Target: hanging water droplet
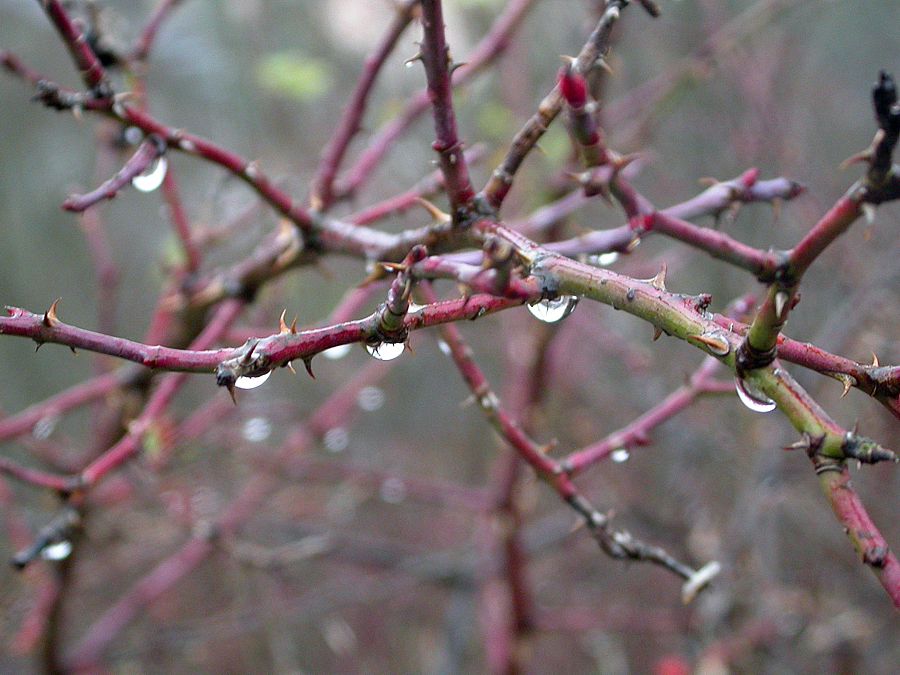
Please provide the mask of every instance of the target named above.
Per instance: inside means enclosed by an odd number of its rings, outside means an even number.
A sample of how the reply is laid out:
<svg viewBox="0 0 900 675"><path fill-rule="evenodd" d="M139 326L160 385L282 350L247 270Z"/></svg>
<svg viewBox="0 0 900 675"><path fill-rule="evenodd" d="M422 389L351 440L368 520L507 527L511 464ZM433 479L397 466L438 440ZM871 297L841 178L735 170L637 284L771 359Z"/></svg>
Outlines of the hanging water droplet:
<svg viewBox="0 0 900 675"><path fill-rule="evenodd" d="M548 323L556 323L567 317L574 309L578 302L578 297L569 295L563 295L553 299L545 299L533 304L528 304L528 309L533 316L539 320Z"/></svg>
<svg viewBox="0 0 900 675"><path fill-rule="evenodd" d="M266 440L271 435L272 427L270 422L267 418L261 417L254 417L246 421L243 426L242 433L243 437L249 442L258 443Z"/></svg>
<svg viewBox="0 0 900 675"><path fill-rule="evenodd" d="M71 542L67 540L63 540L44 547L41 551L41 556L44 560L59 561L66 559L71 553L73 548Z"/></svg>
<svg viewBox="0 0 900 675"><path fill-rule="evenodd" d="M59 421L59 415L53 412L50 412L36 422L32 429L32 436L38 440L46 440L52 435Z"/></svg>
<svg viewBox="0 0 900 675"><path fill-rule="evenodd" d="M610 456L613 462L619 463L623 463L627 461L630 457L630 453L628 449L624 447L613 450Z"/></svg>
<svg viewBox="0 0 900 675"><path fill-rule="evenodd" d="M144 136L143 131L139 128L135 126L128 126L123 132L123 140L130 145L134 146L140 143Z"/></svg>
<svg viewBox="0 0 900 675"><path fill-rule="evenodd" d="M397 504L401 503L405 500L407 492L405 484L401 479L394 477L389 477L384 480L380 486L379 495L384 502L391 504Z"/></svg>
<svg viewBox="0 0 900 675"><path fill-rule="evenodd" d="M238 388L247 390L257 388L266 382L271 375L272 371L268 371L259 376L251 377L244 376L240 377L235 381L234 386Z"/></svg>
<svg viewBox="0 0 900 675"><path fill-rule="evenodd" d="M148 193L153 191L160 187L165 177L167 169L167 160L165 156L159 156L146 170L132 179L132 184L134 188L142 192Z"/></svg>
<svg viewBox="0 0 900 675"><path fill-rule="evenodd" d="M357 404L363 411L370 412L376 411L384 405L385 399L385 393L381 388L373 386L366 386L359 391L357 397Z"/></svg>
<svg viewBox="0 0 900 675"><path fill-rule="evenodd" d="M351 347L350 343L333 347L326 350L322 353L324 357L330 360L340 360L350 352Z"/></svg>
<svg viewBox="0 0 900 675"><path fill-rule="evenodd" d="M590 257L589 262L594 265L604 267L609 266L616 262L621 255L615 251L610 252L602 253Z"/></svg>
<svg viewBox="0 0 900 675"><path fill-rule="evenodd" d="M323 442L327 450L333 453L338 453L346 449L349 443L349 435L346 429L342 427L334 427L326 432L323 438Z"/></svg>
<svg viewBox="0 0 900 675"><path fill-rule="evenodd" d="M379 360L388 361L398 358L402 354L405 349L404 343L394 343L384 342L371 345L365 345L366 351L373 357Z"/></svg>
<svg viewBox="0 0 900 675"><path fill-rule="evenodd" d="M735 388L739 398L744 405L752 411L762 413L771 412L778 406L774 401L739 377L735 377Z"/></svg>

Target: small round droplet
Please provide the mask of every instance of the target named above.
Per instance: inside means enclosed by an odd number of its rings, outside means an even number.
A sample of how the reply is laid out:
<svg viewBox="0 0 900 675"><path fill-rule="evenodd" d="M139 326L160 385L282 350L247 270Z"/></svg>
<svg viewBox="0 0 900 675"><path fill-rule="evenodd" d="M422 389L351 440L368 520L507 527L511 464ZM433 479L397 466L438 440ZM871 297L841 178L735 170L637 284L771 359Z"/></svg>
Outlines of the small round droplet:
<svg viewBox="0 0 900 675"><path fill-rule="evenodd" d="M234 386L238 388L247 390L257 388L266 382L271 375L272 370L267 372L259 376L253 377L241 376L235 381Z"/></svg>
<svg viewBox="0 0 900 675"><path fill-rule="evenodd" d="M338 453L346 449L349 444L349 435L346 429L342 427L335 427L324 433L323 441L326 448L329 452Z"/></svg>
<svg viewBox="0 0 900 675"><path fill-rule="evenodd" d="M351 344L345 344L333 347L326 350L322 353L325 358L331 360L339 360L346 356L351 351Z"/></svg>
<svg viewBox="0 0 900 675"><path fill-rule="evenodd" d="M365 345L365 348L369 355L379 360L386 361L394 360L400 356L405 349L404 343L392 343L384 342L371 345Z"/></svg>
<svg viewBox="0 0 900 675"><path fill-rule="evenodd" d="M750 385L744 380L739 377L735 379L735 387L739 398L744 405L753 412L766 413L775 410L777 406L776 402Z"/></svg>
<svg viewBox="0 0 900 675"><path fill-rule="evenodd" d="M389 477L384 480L380 486L379 495L384 502L391 504L397 504L401 503L405 500L407 492L405 484L401 479L394 477Z"/></svg>
<svg viewBox="0 0 900 675"><path fill-rule="evenodd" d="M71 542L67 540L63 540L47 546L41 550L41 556L44 560L55 561L60 561L66 559L71 553L73 548Z"/></svg>
<svg viewBox="0 0 900 675"><path fill-rule="evenodd" d="M606 267L612 265L619 259L620 255L617 251L610 251L612 252L601 253L590 257L588 261L597 266Z"/></svg>
<svg viewBox="0 0 900 675"><path fill-rule="evenodd" d="M623 463L627 461L630 457L630 451L626 448L622 447L615 450L610 454L612 461L618 463Z"/></svg>
<svg viewBox="0 0 900 675"><path fill-rule="evenodd" d="M165 156L160 156L142 173L136 176L132 180L132 184L134 188L142 192L147 193L151 192L160 187L165 177L167 170L167 160Z"/></svg>
<svg viewBox="0 0 900 675"><path fill-rule="evenodd" d="M368 412L376 411L383 407L385 400L385 393L381 388L374 386L366 386L359 391L357 397L357 403L361 410Z"/></svg>
<svg viewBox="0 0 900 675"><path fill-rule="evenodd" d="M437 343L440 350L444 355L449 356L451 355L452 351L449 345L445 340L439 339Z"/></svg>
<svg viewBox="0 0 900 675"><path fill-rule="evenodd" d="M535 318L546 323L556 323L567 317L574 309L578 302L578 297L569 295L563 295L553 299L545 299L533 304L528 304L528 309Z"/></svg>
<svg viewBox="0 0 900 675"><path fill-rule="evenodd" d="M246 421L243 426L242 433L243 437L249 442L258 443L265 441L271 434L272 426L269 420L264 417L254 417Z"/></svg>
<svg viewBox="0 0 900 675"><path fill-rule="evenodd" d="M135 126L128 126L123 133L123 137L126 143L133 146L138 145L144 137L143 131L139 128Z"/></svg>

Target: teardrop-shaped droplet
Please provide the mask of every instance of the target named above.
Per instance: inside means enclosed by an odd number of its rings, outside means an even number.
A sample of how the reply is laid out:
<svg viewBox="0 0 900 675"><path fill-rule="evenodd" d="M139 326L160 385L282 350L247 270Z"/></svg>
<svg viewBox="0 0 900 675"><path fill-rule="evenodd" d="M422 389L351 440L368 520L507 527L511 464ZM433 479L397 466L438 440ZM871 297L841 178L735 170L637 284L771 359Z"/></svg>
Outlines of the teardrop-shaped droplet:
<svg viewBox="0 0 900 675"><path fill-rule="evenodd" d="M324 357L330 360L337 360L341 359L349 353L351 349L351 344L346 344L333 347L326 350L322 353Z"/></svg>
<svg viewBox="0 0 900 675"><path fill-rule="evenodd" d="M260 376L250 377L244 376L240 377L235 381L234 386L241 389L253 389L258 387L265 383L271 375L272 371L268 371Z"/></svg>
<svg viewBox="0 0 900 675"><path fill-rule="evenodd" d="M66 540L63 540L45 547L41 551L41 557L46 560L57 561L63 560L71 554L72 550L72 545L70 541Z"/></svg>
<svg viewBox="0 0 900 675"><path fill-rule="evenodd" d="M533 304L528 304L528 309L535 318L546 323L556 323L567 317L574 309L578 302L578 297L569 295L563 295L553 299L545 299Z"/></svg>
<svg viewBox="0 0 900 675"><path fill-rule="evenodd" d="M764 394L753 387L738 376L735 380L735 388L739 398L744 405L752 411L761 413L772 412L778 405Z"/></svg>
<svg viewBox="0 0 900 675"><path fill-rule="evenodd" d="M604 267L609 266L616 262L621 255L615 251L610 252L602 253L590 257L590 262L595 265Z"/></svg>
<svg viewBox="0 0 900 675"><path fill-rule="evenodd" d="M627 461L630 457L630 451L626 448L622 447L612 451L610 455L613 462L619 463L623 463Z"/></svg>
<svg viewBox="0 0 900 675"><path fill-rule="evenodd" d="M393 343L383 342L372 345L365 345L366 351L373 357L379 360L388 361L398 358L403 352L405 348L404 343Z"/></svg>
<svg viewBox="0 0 900 675"><path fill-rule="evenodd" d="M132 179L132 184L134 188L142 192L148 193L153 191L160 187L165 177L167 169L167 160L165 156L159 156L146 170Z"/></svg>

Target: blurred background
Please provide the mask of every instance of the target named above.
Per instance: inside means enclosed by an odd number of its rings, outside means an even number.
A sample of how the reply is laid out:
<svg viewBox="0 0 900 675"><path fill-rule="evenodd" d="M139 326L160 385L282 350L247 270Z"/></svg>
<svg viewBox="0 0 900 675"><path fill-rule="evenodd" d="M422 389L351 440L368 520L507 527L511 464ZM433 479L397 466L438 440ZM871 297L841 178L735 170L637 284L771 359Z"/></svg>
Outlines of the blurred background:
<svg viewBox="0 0 900 675"><path fill-rule="evenodd" d="M168 447L162 424L159 458L150 449L98 490L69 572L54 635L62 655L80 649L87 630L157 565L189 543L199 524L220 517L253 476L268 471L272 486L255 514L174 586L145 606L102 653L112 671L480 672L490 663L485 628L507 606L496 560L497 521L486 513L506 453L475 406L463 406L469 393L431 332L412 335L413 352L375 371L363 349L315 362L316 381L278 371L264 387L242 394L235 409L209 377L194 376L165 419L171 429L194 414L199 432ZM599 464L577 481L586 496L621 527L697 566L714 558L725 566L721 577L689 607L680 604L678 579L648 564L626 564L608 559L551 490L524 475L517 491L536 626L521 647L525 672L893 672L900 655L895 610L874 577L861 565L832 515L806 457L779 449L797 438L783 416L751 414L733 395L706 396L660 428L624 462ZM882 0L663 1L659 20L631 6L618 26L600 101L610 148L643 155L634 184L660 208L693 197L703 176L730 179L751 167L802 182L808 191L775 214L768 205L747 206L718 226L754 247L790 248L859 175L859 168L838 169L842 160L867 146L875 131L869 93L880 68L900 76L900 5ZM388 0L244 1L186 0L163 25L145 71L149 109L162 121L206 137L259 163L287 192L304 199L323 148L368 54L392 19ZM166 274L181 254L161 194L128 190L98 209L118 284L101 291L84 231L95 223L59 209L69 192L89 190L118 168L97 163L97 118L52 112L31 101L32 89L4 72L0 84L0 302L40 312L61 295L60 316L73 324L140 340ZM650 326L613 309L584 301L567 320L548 330L519 308L460 327L499 394L538 343L546 343L544 376L529 425L538 441L558 440L560 452L580 448L626 424L683 383L703 360L697 349L667 338L652 343ZM840 238L809 271L786 333L861 362L900 362L900 207L890 204ZM603 2L537 0L498 65L455 94L461 138L485 148L472 180L482 186L513 136L554 83L562 54L578 53ZM243 184L193 157L170 155L194 231L209 240L205 269L240 260L278 220ZM360 260L330 258L266 285L240 327L274 333L282 308L306 327L325 320L344 293L367 275ZM15 413L116 364L50 344L35 355L30 340L0 339L0 414ZM713 311L760 286L750 275L662 237L650 237L613 269L645 279L667 263L670 291L713 294ZM0 570L0 671L17 672L42 669L34 625L55 565L40 561L24 573ZM79 88L78 76L38 3L0 0L0 45L60 84ZM569 189L563 174L574 166L566 128L558 121L527 160L503 211L507 219L521 218ZM355 199L333 208L338 217L406 189L433 170L432 124L427 114L397 143ZM422 68L404 68L422 29L414 23L384 68L346 167L424 83ZM898 421L856 389L841 400L841 384L793 366L790 370L838 422L897 449ZM37 467L34 445L50 444L77 459L89 448L91 423L109 402L60 418L49 416L0 453ZM0 478L6 532L0 538L0 557L11 559L22 533L35 532L58 512L57 498ZM504 6L503 0L455 0L444 4L452 56L463 63ZM852 471L857 488L889 542L899 543L896 467L878 465ZM354 377L363 378L345 415L316 417L321 438L290 462L273 461L281 442L331 395ZM155 2L96 2L112 44L132 45ZM556 227L558 237L621 225L622 213L596 200ZM428 223L427 213L414 210L378 224L392 232Z"/></svg>

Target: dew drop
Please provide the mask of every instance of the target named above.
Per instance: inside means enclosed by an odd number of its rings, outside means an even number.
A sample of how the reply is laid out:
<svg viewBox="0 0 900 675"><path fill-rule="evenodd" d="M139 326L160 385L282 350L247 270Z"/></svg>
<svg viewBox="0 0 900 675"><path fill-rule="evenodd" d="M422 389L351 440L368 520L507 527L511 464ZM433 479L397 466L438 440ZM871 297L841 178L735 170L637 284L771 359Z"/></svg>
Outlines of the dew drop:
<svg viewBox="0 0 900 675"><path fill-rule="evenodd" d="M752 411L762 413L771 412L777 407L776 403L761 392L754 388L744 380L740 378L735 378L735 388L739 398L746 407Z"/></svg>
<svg viewBox="0 0 900 675"><path fill-rule="evenodd" d="M40 554L43 559L53 561L60 561L66 559L71 553L73 548L71 542L67 540L63 540L47 546L42 549Z"/></svg>
<svg viewBox="0 0 900 675"><path fill-rule="evenodd" d="M271 375L271 370L259 376L253 377L241 376L235 381L234 386L238 388L247 390L257 388L266 382Z"/></svg>
<svg viewBox="0 0 900 675"><path fill-rule="evenodd" d="M437 343L440 350L444 355L449 356L451 355L452 351L449 345L445 340L439 339Z"/></svg>
<svg viewBox="0 0 900 675"><path fill-rule="evenodd" d="M567 317L574 309L578 302L578 297L569 295L564 295L553 299L545 299L533 304L528 304L528 309L535 318L546 323L556 323Z"/></svg>
<svg viewBox="0 0 900 675"><path fill-rule="evenodd" d="M384 342L371 345L365 345L365 348L369 355L379 360L386 361L394 360L400 356L405 349L404 343L392 343Z"/></svg>
<svg viewBox="0 0 900 675"><path fill-rule="evenodd" d="M626 448L622 447L614 450L610 456L613 462L619 463L623 463L627 461L630 457L630 451Z"/></svg>
<svg viewBox="0 0 900 675"><path fill-rule="evenodd" d="M349 435L346 429L342 427L335 427L324 433L323 441L326 448L329 452L338 453L346 449L349 443Z"/></svg>
<svg viewBox="0 0 900 675"><path fill-rule="evenodd" d="M597 266L606 267L611 265L619 259L620 255L619 253L615 251L598 254L590 257L588 261Z"/></svg>
<svg viewBox="0 0 900 675"><path fill-rule="evenodd" d="M391 504L397 504L401 503L405 500L407 492L405 483L401 479L394 477L389 477L384 480L380 486L379 495L384 502Z"/></svg>
<svg viewBox="0 0 900 675"><path fill-rule="evenodd" d="M242 435L248 442L259 443L265 441L271 434L272 426L269 420L263 417L254 417L245 422L242 429Z"/></svg>
<svg viewBox="0 0 900 675"><path fill-rule="evenodd" d="M345 344L333 347L326 350L322 353L325 358L331 360L339 360L346 356L351 351L351 344Z"/></svg>
<svg viewBox="0 0 900 675"><path fill-rule="evenodd" d="M357 396L357 403L360 409L367 412L373 412L378 410L384 405L385 399L385 393L381 388L374 386L366 386L360 390Z"/></svg>
<svg viewBox="0 0 900 675"><path fill-rule="evenodd" d="M143 138L144 134L140 128L133 126L129 126L124 130L123 135L124 141L130 145L135 146L139 144Z"/></svg>
<svg viewBox="0 0 900 675"><path fill-rule="evenodd" d="M160 187L165 177L167 169L167 160L165 156L160 156L142 173L136 176L132 180L132 184L134 188L144 193L148 193L153 191Z"/></svg>

